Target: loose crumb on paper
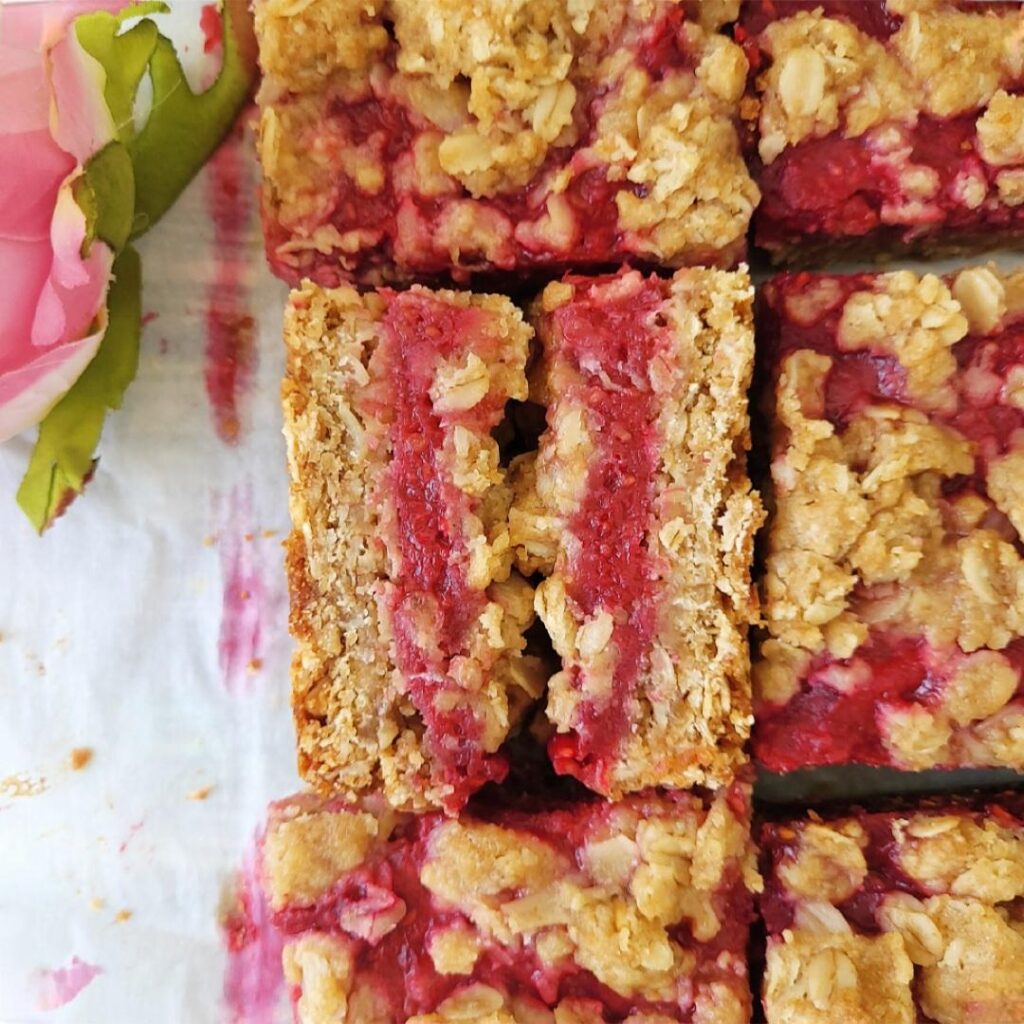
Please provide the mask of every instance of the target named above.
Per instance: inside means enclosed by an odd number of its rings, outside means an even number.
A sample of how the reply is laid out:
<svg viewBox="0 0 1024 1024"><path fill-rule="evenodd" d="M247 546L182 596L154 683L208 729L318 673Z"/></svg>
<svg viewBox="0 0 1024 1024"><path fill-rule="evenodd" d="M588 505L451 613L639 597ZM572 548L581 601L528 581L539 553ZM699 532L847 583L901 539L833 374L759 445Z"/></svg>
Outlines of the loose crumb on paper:
<svg viewBox="0 0 1024 1024"><path fill-rule="evenodd" d="M38 796L47 790L48 786L46 778L42 776L33 776L23 772L8 776L0 780L0 796L5 796L13 798L20 798Z"/></svg>
<svg viewBox="0 0 1024 1024"><path fill-rule="evenodd" d="M133 916L133 911L126 909L121 909L114 915L114 923L119 924L129 921Z"/></svg>
<svg viewBox="0 0 1024 1024"><path fill-rule="evenodd" d="M72 771L80 771L87 767L92 761L94 757L94 750L88 747L75 747L70 753L68 762Z"/></svg>
<svg viewBox="0 0 1024 1024"><path fill-rule="evenodd" d="M36 975L36 982L38 994L37 1004L41 1010L53 1010L68 1004L74 999L97 977L103 973L102 968L73 957L68 966L55 969L40 970Z"/></svg>
<svg viewBox="0 0 1024 1024"><path fill-rule="evenodd" d="M186 798L191 801L205 801L210 795L215 788L213 784L200 787L188 793Z"/></svg>
<svg viewBox="0 0 1024 1024"><path fill-rule="evenodd" d="M99 912L105 908L106 904L104 899L99 897L93 897L89 903L89 909L95 912Z"/></svg>

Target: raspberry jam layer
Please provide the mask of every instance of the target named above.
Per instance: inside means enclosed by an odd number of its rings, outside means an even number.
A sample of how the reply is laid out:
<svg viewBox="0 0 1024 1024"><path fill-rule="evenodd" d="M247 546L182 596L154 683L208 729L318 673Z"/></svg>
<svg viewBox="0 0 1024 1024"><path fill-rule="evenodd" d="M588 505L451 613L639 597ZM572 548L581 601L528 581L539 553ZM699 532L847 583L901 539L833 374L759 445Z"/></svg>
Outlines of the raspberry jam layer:
<svg viewBox="0 0 1024 1024"><path fill-rule="evenodd" d="M784 705L763 704L758 708L755 748L758 758L772 771L787 772L810 766L843 764L888 765L893 761L882 740L881 718L893 710L905 710L915 705L932 709L941 705L942 693L959 659L940 662L922 639L909 639L874 630L854 654L858 665L866 666L865 681L846 694L831 683L829 672L836 666L849 667L850 659L837 659L826 653L815 656L801 682L801 690ZM1024 677L1024 640L1017 640L1000 652ZM1014 699L1024 696L1023 683Z"/></svg>
<svg viewBox="0 0 1024 1024"><path fill-rule="evenodd" d="M623 299L590 298L584 290L553 314L558 359L570 364L579 381L560 400L582 408L595 448L579 504L567 527L572 541L565 569L567 595L580 619L590 619L604 611L615 621L610 643L617 652L611 691L606 699L586 699L572 733L554 736L549 750L557 772L574 775L592 787L603 789L629 724L629 711L641 674L646 671L655 621L654 568L646 539L653 519L658 452L654 421L658 412L650 382L650 365L664 343L664 335L650 325L662 298L660 283L653 277ZM585 692L592 689L577 666L573 683Z"/></svg>
<svg viewBox="0 0 1024 1024"><path fill-rule="evenodd" d="M465 520L473 511L469 497L454 485L444 454L445 437L455 417L462 426L486 433L501 419L501 401L489 394L471 409L443 417L435 411L430 394L436 368L442 360L459 360L470 350L486 360L502 342L484 309L453 306L421 293L384 293L388 300L380 344L370 366L380 392L363 399L389 425L390 463L377 495L398 542L397 552L391 552L392 572L386 611L394 633L394 657L410 698L424 724L426 744L445 781L455 787L451 802L456 808L486 782L504 777L508 765L501 755L486 755L481 748L482 724L459 700L444 700L464 693L449 671L451 659L464 653L468 635L487 603L486 593L468 586Z"/></svg>
<svg viewBox="0 0 1024 1024"><path fill-rule="evenodd" d="M882 930L877 911L887 896L896 893L907 893L923 900L935 894L906 873L900 862L896 822L907 817L907 812L866 813L859 811L840 820L848 820L852 817L863 829L867 839L863 852L868 872L857 891L837 906L845 918L860 934L876 934ZM801 830L799 823L766 823L760 831L761 869L765 887L759 902L761 915L768 935L779 935L794 924L795 901L782 880L779 869L795 860L799 847ZM1019 794L1000 794L996 802L960 801L952 803L925 802L916 806L913 810L940 816L953 815L971 817L980 825L988 818L1011 830L1024 829L1024 801Z"/></svg>
<svg viewBox="0 0 1024 1024"><path fill-rule="evenodd" d="M542 1013L567 998L589 999L608 1024L635 1014L655 1014L671 1020L692 1021L694 991L717 981L735 987L734 971L717 963L724 952L742 961L753 914L752 899L743 884L737 864L730 864L710 901L722 928L712 941L696 942L686 922L671 927L668 934L694 958L686 974L693 980L689 998L682 984L679 1004L653 1001L638 994L627 996L610 988L568 955L545 964L531 941L489 941L460 909L436 897L420 880L439 830L453 823L436 813L406 819L358 868L340 877L334 887L311 906L288 906L274 914L274 925L289 938L316 931L348 939L355 958L352 972L353 988L371 987L376 1001L374 1021L401 1022L418 1015L433 1013L445 999L475 983L485 984ZM475 820L495 824L529 842L541 840L576 874L584 846L592 835L615 834L609 823L617 807L597 800L554 806L539 813L513 810L481 810ZM454 926L478 935L478 957L466 974L439 973L429 953L433 937ZM683 814L693 814L693 798L685 794L651 796L640 794L617 806L637 810L642 820L665 814L666 808L678 803ZM517 898L518 892L495 894L494 904ZM738 792L736 813L749 812ZM388 920L381 935L375 933L374 922Z"/></svg>
<svg viewBox="0 0 1024 1024"><path fill-rule="evenodd" d="M763 198L754 220L754 242L775 254L817 250L826 245L860 251L897 251L954 245L984 249L1024 232L1024 208L1001 201L995 179L1007 166L989 166L979 153L976 125L979 112L974 111L945 119L922 114L910 123L893 123L887 127L900 133L899 155L883 153L872 140L878 129L846 139L841 129L821 138L808 138L788 147L766 166L753 151L750 158ZM773 22L794 16L797 12L821 9L824 17L848 21L865 34L885 43L903 24L904 18L889 10L884 0L749 0L734 35L745 51L754 80L772 60L759 44L759 35ZM925 199L902 185L901 174L913 165L913 183L919 183L925 168L937 176L938 190ZM957 5L979 16L989 10L1003 15L1019 6L1018 2L965 2ZM979 203L975 198L982 183L988 198Z"/></svg>
<svg viewBox="0 0 1024 1024"><path fill-rule="evenodd" d="M1024 321L1011 319L989 336L968 335L952 348L958 367L949 382L956 398L938 411L908 395L905 369L893 355L877 350L846 352L839 347L838 334L843 307L852 293L872 289L874 274L834 276L797 272L775 276L760 292L757 335L766 373L776 388L783 360L797 350L813 350L833 360L824 382L823 415L840 432L869 407L882 403L916 407L931 423L953 429L972 444L975 472L942 479L941 497L945 500L975 495L986 500L986 472L990 461L1005 454L1015 434L1024 428L1024 409L999 402L999 390L1013 367L1024 366ZM806 767L850 763L889 765L895 763L883 740L885 715L919 706L936 712L942 707L944 690L966 658L957 645L948 650L932 649L919 627L908 622L899 630L874 626L850 658L836 658L826 650L813 656L799 680L799 689L785 704L758 703L753 748L758 759L770 770L784 772ZM1000 651L1021 679L1012 702L1024 700L1024 639L1015 639ZM851 610L891 593L892 583L873 588L859 581L847 600ZM858 683L852 687L834 685L837 674L856 666ZM786 436L774 439L776 458L785 452ZM815 301L812 315L807 298L829 296ZM956 543L958 535L950 532L948 543Z"/></svg>
<svg viewBox="0 0 1024 1024"><path fill-rule="evenodd" d="M846 139L838 132L821 139L807 140L783 151L772 163L761 168L758 181L764 199L755 216L755 241L770 251L786 251L796 246L828 242L852 242L870 236L891 247L908 247L931 238L941 242L949 236L964 240L1013 235L1024 231L1024 207L987 202L973 209L964 202L960 183L968 177L984 181L989 195L999 195L994 178L1007 168L987 165L977 153L976 114L942 120L922 115L914 127L902 126L910 152L907 162L933 170L941 183L935 197L913 204L914 216L906 214L912 205L900 182L898 165L874 156L862 137Z"/></svg>

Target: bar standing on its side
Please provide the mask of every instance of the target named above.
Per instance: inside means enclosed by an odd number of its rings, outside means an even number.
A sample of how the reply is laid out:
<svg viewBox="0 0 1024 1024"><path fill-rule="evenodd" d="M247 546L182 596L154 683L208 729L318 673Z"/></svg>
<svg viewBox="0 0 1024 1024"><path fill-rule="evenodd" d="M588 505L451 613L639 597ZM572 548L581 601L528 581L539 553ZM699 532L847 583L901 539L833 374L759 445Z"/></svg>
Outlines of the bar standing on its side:
<svg viewBox="0 0 1024 1024"><path fill-rule="evenodd" d="M746 273L687 268L668 280L631 271L595 278L571 276L546 288L532 312L542 352L531 383L533 398L547 406L547 427L538 452L514 462L511 471L516 497L510 517L511 539L521 571L546 573L535 604L562 660L562 669L549 683L547 715L556 730L548 746L555 768L611 798L651 786L725 785L747 759L743 748L751 723L747 629L758 613L750 576L753 538L764 514L745 471L749 434L747 394L753 360L752 287Z"/></svg>
<svg viewBox="0 0 1024 1024"><path fill-rule="evenodd" d="M524 708L541 694L545 676L539 661L523 654L523 633L533 619L533 589L513 570L507 516L511 496L491 431L501 421L507 399L526 397L525 361L532 332L517 309L503 297L424 289L360 294L348 287L325 291L309 283L292 295L286 318L287 371L283 396L291 475L290 507L294 528L288 543L287 565L291 592L291 628L299 644L293 663L293 697L301 773L321 791L356 793L380 787L395 806L420 810L442 806L455 811L482 784L503 777L508 765L500 748Z"/></svg>

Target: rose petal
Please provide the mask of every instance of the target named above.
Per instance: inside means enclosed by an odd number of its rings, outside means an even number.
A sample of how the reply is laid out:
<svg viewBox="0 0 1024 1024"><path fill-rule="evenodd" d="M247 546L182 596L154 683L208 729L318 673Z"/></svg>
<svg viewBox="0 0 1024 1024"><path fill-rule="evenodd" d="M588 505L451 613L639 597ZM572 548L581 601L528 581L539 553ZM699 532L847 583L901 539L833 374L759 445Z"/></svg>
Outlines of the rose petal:
<svg viewBox="0 0 1024 1024"><path fill-rule="evenodd" d="M0 374L9 372L35 358L38 354L31 345L31 328L40 294L49 274L52 263L52 252L48 238L41 241L15 241L0 239L0 279L4 284L4 301L0 302Z"/></svg>
<svg viewBox="0 0 1024 1024"><path fill-rule="evenodd" d="M104 302L109 283L114 254L104 243L94 241L88 256L83 260L81 253L86 227L84 214L74 201L69 180L62 188L54 212L51 235L52 263L48 279L43 287L31 329L31 343L39 348L71 341L88 330Z"/></svg>
<svg viewBox="0 0 1024 1024"><path fill-rule="evenodd" d="M97 10L116 12L128 5L124 0L50 0L46 2L5 4L0 11L0 24L5 44L24 49L37 49L45 38L49 38L75 16Z"/></svg>
<svg viewBox="0 0 1024 1024"><path fill-rule="evenodd" d="M15 134L0 135L0 238L23 240L47 239L50 235L53 211L62 184L75 167L75 159L54 144L47 128L37 131ZM0 106L6 101L7 95L0 84Z"/></svg>
<svg viewBox="0 0 1024 1024"><path fill-rule="evenodd" d="M106 74L101 64L82 48L73 32L67 32L47 50L54 101L54 111L51 123L52 136L64 150L73 154L83 164L115 137L115 128L112 116L104 98Z"/></svg>
<svg viewBox="0 0 1024 1024"><path fill-rule="evenodd" d="M0 134L25 132L48 128L50 104L44 66L38 53L33 50L19 49L0 43L0 91L6 97L11 97L12 101L0 105Z"/></svg>
<svg viewBox="0 0 1024 1024"><path fill-rule="evenodd" d="M11 372L0 374L0 442L7 440L41 420L77 380L95 355L106 327L104 321L96 332L75 342L44 351L30 362Z"/></svg>

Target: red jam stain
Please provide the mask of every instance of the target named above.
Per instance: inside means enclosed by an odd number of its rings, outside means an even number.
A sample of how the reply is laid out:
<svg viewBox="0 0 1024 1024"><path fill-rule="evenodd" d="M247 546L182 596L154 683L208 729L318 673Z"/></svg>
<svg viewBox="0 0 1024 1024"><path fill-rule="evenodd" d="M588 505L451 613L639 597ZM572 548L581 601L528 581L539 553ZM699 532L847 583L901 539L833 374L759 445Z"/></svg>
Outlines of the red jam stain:
<svg viewBox="0 0 1024 1024"><path fill-rule="evenodd" d="M200 12L200 27L204 37L203 49L205 54L219 53L223 45L223 22L216 3L204 4Z"/></svg>
<svg viewBox="0 0 1024 1024"><path fill-rule="evenodd" d="M250 853L239 876L231 908L220 923L227 954L227 962L223 985L223 998L229 1014L227 1024L273 1024L279 1018L276 1012L284 991L282 959L283 937L273 923L269 905L262 893L256 853Z"/></svg>
<svg viewBox="0 0 1024 1024"><path fill-rule="evenodd" d="M591 973L567 959L557 964L543 964L530 943L511 949L496 942L483 947L470 975L438 974L428 953L431 935L454 924L470 925L459 912L439 904L420 880L434 833L447 822L441 814L418 816L356 870L342 877L333 889L312 906L290 906L275 914L272 923L288 936L313 929L350 937L355 958L354 977L371 985L388 1010L381 1017L394 1021L432 1012L456 990L473 983L483 983L550 1008L567 997L595 1000L605 1021L622 1021L631 1014L661 1014L673 1020L691 1020L685 985L678 1004L655 1002L641 996L625 997L602 984ZM711 943L696 943L686 925L673 929L673 937L694 954L694 979L705 984L717 981L736 986L734 969L718 965L720 954L727 951L742 959L753 914L752 901L735 871L729 871L711 899L723 927ZM534 813L491 809L480 813L486 820L549 844L573 870L588 836L602 829L612 809L605 802L596 801ZM666 801L679 804L681 812L690 813L696 802L685 793L663 796L635 795L615 807L634 807L643 819L666 813ZM352 935L353 918L360 919L359 928L372 933L374 918L401 905L406 909L398 925L373 942ZM348 932L339 923L343 918L351 924Z"/></svg>
<svg viewBox="0 0 1024 1024"><path fill-rule="evenodd" d="M571 736L554 736L549 751L556 769L601 789L628 727L628 709L647 659L655 618L652 588L653 568L646 542L652 516L657 458L653 421L656 415L648 369L663 340L650 321L662 300L661 284L653 277L624 297L610 297L606 287L593 298L579 287L575 299L553 313L558 359L568 362L579 377L562 399L583 405L596 449L580 504L567 526L574 543L565 568L567 593L578 614L589 619L604 610L615 619L611 642L618 651L611 695L605 700L585 700ZM573 685L588 689L578 673Z"/></svg>
<svg viewBox="0 0 1024 1024"><path fill-rule="evenodd" d="M448 674L451 658L464 654L467 634L487 604L486 594L469 586L464 518L473 511L469 497L452 483L443 452L446 434L456 423L486 432L499 423L503 409L500 399L490 394L470 410L442 415L435 411L429 394L437 366L444 360L462 362L470 351L487 361L497 356L502 341L489 322L489 314L478 308L458 308L421 293L391 294L383 326L383 338L370 366L379 391L365 395L363 400L388 422L392 456L379 499L390 508L398 543L389 609L395 636L395 659L426 729L426 741L434 758L443 765L445 781L454 785L453 810L487 781L503 778L508 768L504 757L485 754L480 745L483 724L459 700L456 709L444 710L439 699L446 691L456 696L464 691ZM433 642L428 648L421 644L424 621Z"/></svg>
<svg viewBox="0 0 1024 1024"><path fill-rule="evenodd" d="M235 485L224 500L219 499L217 545L219 550L222 586L222 606L218 645L219 662L225 690L236 695L248 692L260 674L266 655L267 637L277 635L275 623L284 617L283 582L277 582L280 574L275 571L279 560L278 546L274 539L253 529L251 488Z"/></svg>
<svg viewBox="0 0 1024 1024"><path fill-rule="evenodd" d="M206 338L204 380L217 434L227 444L236 444L242 435L240 404L256 367L255 322L250 306L249 284L251 247L249 237L253 224L255 183L246 135L248 113L244 112L235 127L210 160L205 176L207 208L214 226L213 273L207 296L205 316Z"/></svg>
<svg viewBox="0 0 1024 1024"><path fill-rule="evenodd" d="M893 763L880 733L881 705L931 705L941 700L941 690L963 655L956 647L940 660L922 638L906 638L875 629L853 657L867 668L866 681L849 692L841 692L828 682L830 669L852 664L825 653L815 656L802 679L800 691L784 705L760 704L753 744L756 756L770 770L785 772L808 766L847 763L882 765ZM840 430L867 407L882 401L914 406L905 389L905 374L894 356L871 352L842 352L836 337L844 303L852 292L871 287L872 275L829 276L800 272L776 276L763 290L759 312L760 344L775 372L785 356L800 348L827 354L833 361L824 388L824 416ZM969 392L971 373L976 370L1005 381L1011 367L1024 364L1024 325L1017 323L990 337L967 337L953 348L959 368L951 383L958 396L951 412L922 409L933 422L951 427L972 442L976 460L975 475L944 480L945 496L970 489L984 495L985 462L1002 454L1014 433L1024 427L1024 411ZM802 294L822 279L837 283L836 300L814 323L795 323L786 313L786 298ZM1024 695L1024 640L1013 641L1004 651L1023 679L1017 695ZM871 597L870 592L857 590L853 597Z"/></svg>
<svg viewBox="0 0 1024 1024"><path fill-rule="evenodd" d="M69 1004L90 984L99 976L104 973L102 968L86 962L74 956L67 967L38 971L35 977L38 1009L45 1011L51 1011Z"/></svg>

